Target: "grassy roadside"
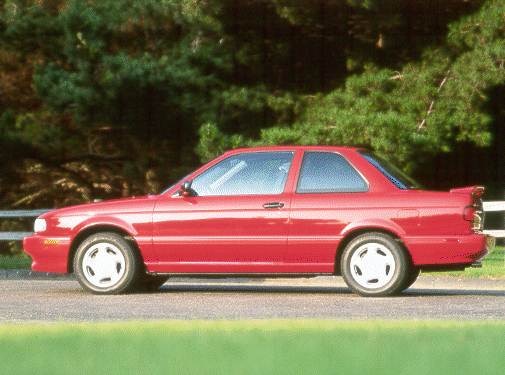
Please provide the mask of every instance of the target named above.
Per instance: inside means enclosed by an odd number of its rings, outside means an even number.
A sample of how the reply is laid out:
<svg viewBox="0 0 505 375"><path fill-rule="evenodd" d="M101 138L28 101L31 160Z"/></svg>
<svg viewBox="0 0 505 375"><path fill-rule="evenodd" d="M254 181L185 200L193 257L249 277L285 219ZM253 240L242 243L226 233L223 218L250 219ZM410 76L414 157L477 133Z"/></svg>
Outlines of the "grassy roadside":
<svg viewBox="0 0 505 375"><path fill-rule="evenodd" d="M468 268L463 271L451 272L422 273L423 275L446 276L457 277L474 278L497 279L505 279L505 247L501 246L497 246L485 257L482 263L482 268Z"/></svg>
<svg viewBox="0 0 505 375"><path fill-rule="evenodd" d="M289 321L234 321L230 322L174 321L154 323L136 322L122 323L31 325L0 325L0 360L2 373L30 374L35 373L43 374L94 373L109 374L136 373L219 374L223 373L258 374L272 373L287 374L300 373L339 374L450 374L501 373L505 365L505 323L417 322L377 322Z"/></svg>
<svg viewBox="0 0 505 375"><path fill-rule="evenodd" d="M6 255L0 255L0 269L25 269L30 268L31 264L31 258L26 255L22 254L23 255L12 255L14 256Z"/></svg>

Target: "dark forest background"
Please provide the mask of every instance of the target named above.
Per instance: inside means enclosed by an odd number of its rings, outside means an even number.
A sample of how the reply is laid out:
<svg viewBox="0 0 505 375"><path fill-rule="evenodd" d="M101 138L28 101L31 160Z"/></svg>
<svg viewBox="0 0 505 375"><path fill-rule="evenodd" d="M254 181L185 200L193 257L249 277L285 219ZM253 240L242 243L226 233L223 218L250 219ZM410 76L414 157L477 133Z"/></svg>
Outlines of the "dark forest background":
<svg viewBox="0 0 505 375"><path fill-rule="evenodd" d="M471 184L485 184L488 189L488 199L505 198L505 0L329 0L325 1L269 0L161 0L121 1L0 0L0 208L56 207L101 198L157 193L201 163L234 146L266 144L336 144L365 145L393 160L428 187L438 189Z"/></svg>

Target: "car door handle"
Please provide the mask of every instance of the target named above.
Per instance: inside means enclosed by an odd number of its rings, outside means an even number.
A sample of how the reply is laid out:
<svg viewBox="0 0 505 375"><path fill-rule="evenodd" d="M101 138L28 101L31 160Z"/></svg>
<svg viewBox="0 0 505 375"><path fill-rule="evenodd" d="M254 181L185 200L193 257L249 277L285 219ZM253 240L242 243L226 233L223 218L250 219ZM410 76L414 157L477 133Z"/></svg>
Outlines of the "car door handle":
<svg viewBox="0 0 505 375"><path fill-rule="evenodd" d="M269 209L280 208L284 207L284 203L280 202L271 202L263 204L263 206L265 209Z"/></svg>

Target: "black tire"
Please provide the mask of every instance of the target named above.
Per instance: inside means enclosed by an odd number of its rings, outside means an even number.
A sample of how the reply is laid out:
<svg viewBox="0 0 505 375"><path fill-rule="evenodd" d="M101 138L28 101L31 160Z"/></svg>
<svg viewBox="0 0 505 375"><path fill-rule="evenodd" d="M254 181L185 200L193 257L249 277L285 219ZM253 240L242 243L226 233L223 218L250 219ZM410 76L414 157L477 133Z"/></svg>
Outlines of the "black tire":
<svg viewBox="0 0 505 375"><path fill-rule="evenodd" d="M140 275L140 268L141 262L137 253L132 244L119 234L111 232L101 232L89 236L78 247L73 260L73 267L75 275L81 286L86 290L90 291L95 294L119 294L132 291ZM98 252L100 247L107 258L110 254L110 259L106 259L109 267L108 270L114 273L108 281L106 276L101 280L98 279L98 272L94 272L106 262L101 262L93 252ZM97 267L90 267L86 262L93 259L95 255ZM116 258L121 261L115 261ZM117 281L113 280L117 277Z"/></svg>
<svg viewBox="0 0 505 375"><path fill-rule="evenodd" d="M135 288L135 291L140 292L154 292L158 291L163 284L168 280L169 276L157 275L152 275L146 274L140 277Z"/></svg>
<svg viewBox="0 0 505 375"><path fill-rule="evenodd" d="M421 271L420 268L416 267L411 267L410 272L409 272L404 285L401 290L403 291L411 287L415 282L420 274Z"/></svg>
<svg viewBox="0 0 505 375"><path fill-rule="evenodd" d="M349 242L343 251L340 264L341 268L341 273L348 286L356 293L362 296L376 297L393 295L399 293L404 285L409 275L410 264L409 259L402 246L392 237L384 233L370 232L358 236ZM356 265L359 261L363 262L363 268L371 269L376 274L382 274L375 278L368 279L369 274ZM372 266L365 262L370 262L372 256L379 261Z"/></svg>

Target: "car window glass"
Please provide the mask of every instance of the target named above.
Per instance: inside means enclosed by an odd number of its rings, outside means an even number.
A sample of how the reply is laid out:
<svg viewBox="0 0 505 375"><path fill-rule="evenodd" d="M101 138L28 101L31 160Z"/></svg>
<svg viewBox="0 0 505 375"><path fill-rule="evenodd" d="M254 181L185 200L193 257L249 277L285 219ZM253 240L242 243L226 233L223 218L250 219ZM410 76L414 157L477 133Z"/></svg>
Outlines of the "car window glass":
<svg viewBox="0 0 505 375"><path fill-rule="evenodd" d="M369 190L367 184L357 171L350 165L344 157L338 154L329 152L305 152L303 160L296 192L298 193L317 193L340 192L361 192Z"/></svg>
<svg viewBox="0 0 505 375"><path fill-rule="evenodd" d="M385 159L366 151L361 151L361 153L365 159L391 181L394 185L403 190L408 189L417 189L421 188L421 185L409 176L386 159Z"/></svg>
<svg viewBox="0 0 505 375"><path fill-rule="evenodd" d="M269 194L281 194L284 188L293 156L293 152L256 152L254 153L245 153L232 156L222 161L201 174L194 179L192 185L192 189L200 196L242 195Z"/></svg>

